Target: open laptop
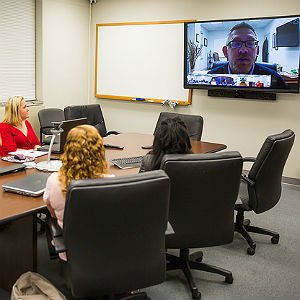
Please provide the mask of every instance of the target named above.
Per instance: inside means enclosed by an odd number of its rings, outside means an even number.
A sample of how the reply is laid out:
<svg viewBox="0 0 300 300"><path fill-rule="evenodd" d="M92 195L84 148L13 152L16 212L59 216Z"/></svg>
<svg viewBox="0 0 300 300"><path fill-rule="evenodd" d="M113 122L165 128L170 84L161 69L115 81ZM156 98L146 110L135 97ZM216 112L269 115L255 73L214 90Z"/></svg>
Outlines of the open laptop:
<svg viewBox="0 0 300 300"><path fill-rule="evenodd" d="M87 124L87 118L77 118L79 119L66 120L61 122L60 128L64 130L63 131L59 136L58 143L54 144L53 144L51 152L52 153L60 154L63 153L64 149L64 147L68 133L71 129L79 125ZM49 149L49 145L45 145L41 147L37 150L44 151L48 151Z"/></svg>
<svg viewBox="0 0 300 300"><path fill-rule="evenodd" d="M40 172L36 172L31 175L22 178L14 181L12 181L2 185L2 187L4 191L16 193L25 195L30 196L40 196L44 192L46 185L47 180L50 175L50 173Z"/></svg>

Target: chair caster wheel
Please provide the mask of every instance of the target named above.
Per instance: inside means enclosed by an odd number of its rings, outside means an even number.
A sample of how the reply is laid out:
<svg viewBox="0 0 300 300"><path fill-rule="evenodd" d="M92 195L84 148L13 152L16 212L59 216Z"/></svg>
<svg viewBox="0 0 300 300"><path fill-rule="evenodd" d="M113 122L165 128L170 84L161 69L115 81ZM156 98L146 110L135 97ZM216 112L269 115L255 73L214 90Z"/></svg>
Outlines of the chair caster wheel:
<svg viewBox="0 0 300 300"><path fill-rule="evenodd" d="M202 262L203 258L203 256L199 257L194 261L198 262Z"/></svg>
<svg viewBox="0 0 300 300"><path fill-rule="evenodd" d="M279 237L272 237L271 240L272 244L278 244L279 242Z"/></svg>
<svg viewBox="0 0 300 300"><path fill-rule="evenodd" d="M248 247L247 250L247 254L250 255L254 255L255 253L255 247Z"/></svg>
<svg viewBox="0 0 300 300"><path fill-rule="evenodd" d="M201 293L197 290L199 289L195 289L193 290L192 291L192 299L195 300L200 300L201 298Z"/></svg>
<svg viewBox="0 0 300 300"><path fill-rule="evenodd" d="M232 276L225 277L225 282L231 284L233 283L233 276L231 275Z"/></svg>
<svg viewBox="0 0 300 300"><path fill-rule="evenodd" d="M190 255L190 259L195 261L198 262L202 262L203 258L203 252L201 251L197 251Z"/></svg>

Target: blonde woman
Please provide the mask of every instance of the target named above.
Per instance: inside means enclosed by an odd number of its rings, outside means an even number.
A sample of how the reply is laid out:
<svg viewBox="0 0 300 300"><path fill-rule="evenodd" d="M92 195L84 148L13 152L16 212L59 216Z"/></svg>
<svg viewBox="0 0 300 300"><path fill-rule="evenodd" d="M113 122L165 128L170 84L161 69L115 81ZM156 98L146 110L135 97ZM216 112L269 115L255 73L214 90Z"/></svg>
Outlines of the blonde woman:
<svg viewBox="0 0 300 300"><path fill-rule="evenodd" d="M29 116L29 111L25 99L21 96L15 96L7 100L5 107L5 114L2 123L0 123L0 156L5 156L10 152L18 149L34 149L40 146L40 142L35 133L29 121L27 120Z"/></svg>

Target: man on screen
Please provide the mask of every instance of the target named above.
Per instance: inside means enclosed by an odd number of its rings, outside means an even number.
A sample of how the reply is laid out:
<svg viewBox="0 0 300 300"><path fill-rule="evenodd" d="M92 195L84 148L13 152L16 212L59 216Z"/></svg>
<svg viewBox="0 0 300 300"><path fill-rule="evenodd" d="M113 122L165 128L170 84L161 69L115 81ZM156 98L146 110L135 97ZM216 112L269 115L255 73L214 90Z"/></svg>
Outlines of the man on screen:
<svg viewBox="0 0 300 300"><path fill-rule="evenodd" d="M271 75L272 81L271 88L287 88L287 87L282 77L275 71L267 67L255 63L259 53L259 49L257 36L255 31L253 27L245 22L240 23L235 25L230 31L225 46L223 46L222 50L228 62L225 64L215 68L209 71L208 74L238 74Z"/></svg>

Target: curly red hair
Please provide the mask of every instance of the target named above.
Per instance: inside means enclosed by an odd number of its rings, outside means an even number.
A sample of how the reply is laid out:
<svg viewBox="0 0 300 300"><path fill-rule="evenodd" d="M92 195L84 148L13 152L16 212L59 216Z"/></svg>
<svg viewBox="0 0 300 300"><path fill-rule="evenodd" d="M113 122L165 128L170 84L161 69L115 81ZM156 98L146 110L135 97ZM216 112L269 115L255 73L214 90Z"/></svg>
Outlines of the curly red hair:
<svg viewBox="0 0 300 300"><path fill-rule="evenodd" d="M94 178L101 177L107 173L107 162L105 158L105 150L102 138L96 128L90 125L81 125L72 129L68 134L64 150L64 152L61 157L62 162L62 166L59 171L59 180L62 186L62 191L66 192L68 186L71 180Z"/></svg>

